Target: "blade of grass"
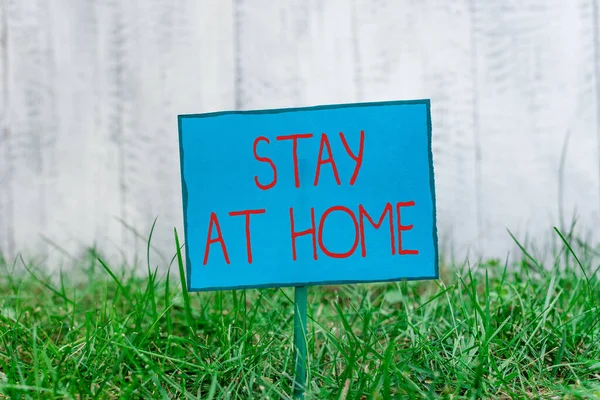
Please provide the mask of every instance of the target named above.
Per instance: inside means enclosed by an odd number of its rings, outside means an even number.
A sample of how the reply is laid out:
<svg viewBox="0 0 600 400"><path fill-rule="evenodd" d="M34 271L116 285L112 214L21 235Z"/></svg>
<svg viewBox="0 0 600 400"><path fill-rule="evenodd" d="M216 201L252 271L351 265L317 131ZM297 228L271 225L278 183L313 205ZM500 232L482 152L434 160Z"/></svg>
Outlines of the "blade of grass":
<svg viewBox="0 0 600 400"><path fill-rule="evenodd" d="M100 263L106 272L110 275L113 280L117 285L120 291L131 304L133 304L133 302L130 296L129 291L125 289L121 282L106 263L99 257L97 259Z"/></svg>
<svg viewBox="0 0 600 400"><path fill-rule="evenodd" d="M184 304L185 315L188 326L193 335L194 331L193 327L194 325L191 310L189 295L186 283L186 277L184 269L181 251L182 246L180 244L179 239L176 228L174 228L174 232L176 245L177 249L177 257L180 276L180 279Z"/></svg>
<svg viewBox="0 0 600 400"><path fill-rule="evenodd" d="M38 277L33 272L27 265L23 259L21 255L19 255L19 259L20 259L24 267L34 279L56 295L61 298L68 303L72 305L75 304L72 300L68 298L65 294L58 291Z"/></svg>

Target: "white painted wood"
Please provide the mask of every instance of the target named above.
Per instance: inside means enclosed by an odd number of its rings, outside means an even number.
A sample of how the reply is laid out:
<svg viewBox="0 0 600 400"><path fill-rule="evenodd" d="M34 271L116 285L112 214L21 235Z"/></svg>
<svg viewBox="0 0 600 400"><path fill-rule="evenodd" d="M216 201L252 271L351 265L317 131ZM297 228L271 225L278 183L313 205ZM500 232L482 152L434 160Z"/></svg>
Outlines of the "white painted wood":
<svg viewBox="0 0 600 400"><path fill-rule="evenodd" d="M541 243L557 236L552 232L552 226L560 226L561 213L567 227L576 207L583 229L597 229L599 213L598 178L597 127L595 121L595 82L592 74L593 62L591 1L571 2L537 0L524 5L516 3L478 2L479 82L482 155L481 161L484 213L482 235L485 247L497 251L506 247L507 228L523 239L527 236ZM564 167L560 168L561 154L567 133L570 133ZM564 187L559 187L559 173L563 174Z"/></svg>
<svg viewBox="0 0 600 400"><path fill-rule="evenodd" d="M153 239L152 263L164 265L174 254L173 226L183 237L176 114L400 99L431 98L439 232L443 252L461 259L468 254L502 257L514 247L507 228L523 239L527 235L541 242L552 238L552 225L568 224L576 209L581 231L597 239L600 220L600 181L597 66L600 62L594 4L588 0L547 0L492 2L481 0L343 0L325 1L209 0L100 2L67 0L61 2L2 0L0 8L0 50L0 251L12 258L18 251L28 255L49 255L55 264L68 254L75 256L94 243L111 258L145 259L145 241L153 221L159 216Z"/></svg>
<svg viewBox="0 0 600 400"><path fill-rule="evenodd" d="M12 144L10 140L9 101L10 103L9 90L9 66L8 62L9 58L8 47L8 10L5 3L2 3L0 9L0 81L2 90L0 94L0 249L6 253L8 249L14 247L13 193L12 190Z"/></svg>
<svg viewBox="0 0 600 400"><path fill-rule="evenodd" d="M473 114L474 101L471 71L471 23L467 2L428 1L420 2L376 1L362 0L356 4L359 58L358 78L363 101L421 98L430 98L432 107L433 146L437 199L440 244L447 255L453 249L460 258L470 249L476 250L478 236L477 223L477 204L475 148Z"/></svg>
<svg viewBox="0 0 600 400"><path fill-rule="evenodd" d="M1 250L12 257L19 251L29 255L47 254L60 261L62 252L44 241L42 234L73 256L94 244L110 258L133 260L136 254L145 260L145 237L139 238L127 225L147 238L154 218L158 219L153 241L158 251L153 252L154 260L162 265L174 255L173 226L183 235L177 135L177 114L233 109L233 14L231 1L184 1L173 7L169 2L83 2L71 0L55 4L42 1L4 2L8 24L9 87L2 87L2 93L9 95L10 107L2 110L11 135L2 141L2 159L0 175L10 190L2 191L0 227ZM3 157L10 152L13 158Z"/></svg>
<svg viewBox="0 0 600 400"><path fill-rule="evenodd" d="M7 164L12 168L9 174L10 209L12 213L6 220L12 222L9 241L14 241L19 246L34 244L32 238L45 231L49 225L50 209L49 187L55 182L56 174L54 159L56 155L55 146L58 132L55 118L56 95L53 62L53 47L50 42L52 25L46 22L47 10L44 4L33 2L5 2L3 4L7 25L6 47L8 75L8 82L4 90L8 90L9 101L5 110L8 125L5 129L5 139L3 151ZM36 248L43 253L45 249L42 243L38 241Z"/></svg>
<svg viewBox="0 0 600 400"><path fill-rule="evenodd" d="M351 2L347 0L337 0L329 2L294 0L280 2L240 0L236 4L237 53L236 58L237 80L237 108L248 109L290 107L356 101L354 80L354 56L351 39Z"/></svg>

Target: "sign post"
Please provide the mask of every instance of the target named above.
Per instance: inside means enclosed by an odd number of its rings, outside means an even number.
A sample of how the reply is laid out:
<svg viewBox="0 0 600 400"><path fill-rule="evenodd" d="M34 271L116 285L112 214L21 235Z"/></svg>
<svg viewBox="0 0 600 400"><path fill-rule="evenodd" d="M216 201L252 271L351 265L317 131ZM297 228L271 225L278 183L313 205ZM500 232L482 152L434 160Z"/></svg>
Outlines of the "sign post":
<svg viewBox="0 0 600 400"><path fill-rule="evenodd" d="M302 399L306 388L306 372L307 350L306 331L307 303L307 286L296 286L294 296L294 346L295 368L294 396Z"/></svg>
<svg viewBox="0 0 600 400"><path fill-rule="evenodd" d="M236 111L178 116L181 174L184 220L187 291L204 291L275 287L295 287L294 341L295 367L294 394L302 398L306 387L306 318L308 286L437 279L439 274L435 194L431 140L430 100L415 100L252 111Z"/></svg>

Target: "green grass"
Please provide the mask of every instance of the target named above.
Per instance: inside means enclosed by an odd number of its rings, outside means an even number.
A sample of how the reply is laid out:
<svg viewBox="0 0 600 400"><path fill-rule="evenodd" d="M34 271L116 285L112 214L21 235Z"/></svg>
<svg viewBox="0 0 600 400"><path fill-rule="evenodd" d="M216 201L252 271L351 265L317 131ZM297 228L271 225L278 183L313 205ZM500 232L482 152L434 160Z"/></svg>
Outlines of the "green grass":
<svg viewBox="0 0 600 400"><path fill-rule="evenodd" d="M573 249L565 245L555 256L556 264L544 266L526 254L516 266L492 260L474 265L442 265L441 280L371 285L353 285L309 288L309 386L306 398L328 399L451 398L600 398L600 288L597 265L593 264L594 249L580 243ZM77 272L86 279L75 280L76 273L62 274L58 282L43 274L43 266L28 265L25 276L13 272L14 263L0 260L0 398L130 398L275 399L288 398L293 377L293 289L271 289L187 294L176 274L161 274L154 270L143 278L101 261L93 250ZM179 269L176 258L172 268Z"/></svg>

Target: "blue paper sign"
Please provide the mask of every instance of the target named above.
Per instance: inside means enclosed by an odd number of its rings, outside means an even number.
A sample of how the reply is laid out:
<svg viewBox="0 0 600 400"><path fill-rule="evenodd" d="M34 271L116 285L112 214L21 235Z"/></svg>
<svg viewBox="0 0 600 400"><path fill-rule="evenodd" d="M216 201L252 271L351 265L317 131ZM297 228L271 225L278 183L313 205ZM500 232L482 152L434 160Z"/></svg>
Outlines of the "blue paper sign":
<svg viewBox="0 0 600 400"><path fill-rule="evenodd" d="M431 141L430 100L416 100L253 111L225 112L178 116L188 290L195 291L436 279L438 275L438 258L435 193Z"/></svg>

